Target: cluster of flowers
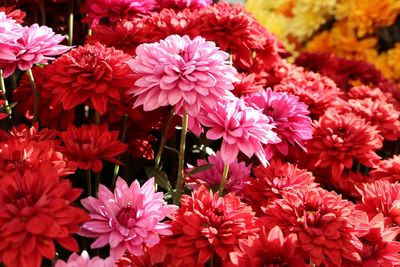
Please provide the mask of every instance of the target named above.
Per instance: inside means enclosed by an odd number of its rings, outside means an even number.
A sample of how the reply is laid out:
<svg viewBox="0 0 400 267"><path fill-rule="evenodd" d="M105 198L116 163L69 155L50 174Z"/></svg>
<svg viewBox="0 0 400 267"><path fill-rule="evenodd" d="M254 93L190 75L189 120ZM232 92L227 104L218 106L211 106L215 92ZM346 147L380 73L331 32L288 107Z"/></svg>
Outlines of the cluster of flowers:
<svg viewBox="0 0 400 267"><path fill-rule="evenodd" d="M398 82L400 81L398 62L400 58L400 37L398 33L400 28L400 21L398 17L400 13L400 3L395 0L374 0L370 1L358 0L314 0L310 1L304 0L299 1L287 0L272 1L248 0L246 5L262 23L266 27L279 36L294 54L304 50L311 52L323 52L332 53L345 59L366 61L376 66L384 75L388 79Z"/></svg>
<svg viewBox="0 0 400 267"><path fill-rule="evenodd" d="M9 8L0 8L0 57L2 104L0 144L0 262L9 267L37 267L52 260L55 267L200 266L400 266L400 242L396 241L400 232L400 142L400 99L397 85L384 78L373 66L324 54L304 54L296 60L298 65L287 62L288 54L280 42L240 5L231 5L225 2L191 1L87 0L81 7L85 22L90 24L90 33L82 45L75 47L60 45L64 38L45 26L21 26L25 13Z"/></svg>

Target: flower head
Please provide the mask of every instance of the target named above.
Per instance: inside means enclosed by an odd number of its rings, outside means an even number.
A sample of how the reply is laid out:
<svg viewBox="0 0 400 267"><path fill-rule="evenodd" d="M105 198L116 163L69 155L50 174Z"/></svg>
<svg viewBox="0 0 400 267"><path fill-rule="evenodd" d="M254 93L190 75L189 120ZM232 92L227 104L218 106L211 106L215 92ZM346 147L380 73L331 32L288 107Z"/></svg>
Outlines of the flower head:
<svg viewBox="0 0 400 267"><path fill-rule="evenodd" d="M191 9L202 8L206 7L212 4L212 0L157 0L158 4L161 8L167 8L182 9L187 8Z"/></svg>
<svg viewBox="0 0 400 267"><path fill-rule="evenodd" d="M201 166L207 164L211 164L213 165L210 169L191 175L188 185L192 188L196 189L200 186L198 185L203 183L212 188L220 185L224 167L224 163L221 156L221 152L219 150L216 155L212 155L208 157L207 161L202 159L197 160L197 166ZM229 164L229 169L226 182L225 191L234 193L240 197L243 197L243 191L244 187L250 176L250 172L251 166L246 166L246 162L239 162L237 157L233 162ZM189 182L194 179L193 183ZM190 172L190 168L186 171Z"/></svg>
<svg viewBox="0 0 400 267"><path fill-rule="evenodd" d="M44 88L51 97L51 101L50 106L54 108L60 105L64 110L68 110L72 109L78 105L84 103L92 107L100 114L104 114L110 104L108 102L114 101L118 104L122 104L121 98L126 97L126 93L133 82L133 77L129 73L129 67L126 62L130 59L130 56L120 51L113 48L108 48L98 42L92 45L81 46L62 56L47 68L48 81L44 84Z"/></svg>
<svg viewBox="0 0 400 267"><path fill-rule="evenodd" d="M214 194L202 185L198 190L194 191L191 196L183 195L181 201L181 207L173 216L172 227L173 235L168 237L169 241L168 252L172 257L172 266L195 266L204 264L214 256L223 261L228 260L229 253L240 251L239 243L248 240L256 235L256 228L254 224L254 214L248 206L241 202L239 198L231 194L219 198L218 193Z"/></svg>
<svg viewBox="0 0 400 267"><path fill-rule="evenodd" d="M101 170L103 166L102 161L103 160L117 164L122 164L114 158L122 153L127 149L127 145L118 141L118 131L108 131L108 128L106 124L100 125L85 125L77 129L72 123L66 131L59 134L64 144L64 146L60 148L60 151L70 160L77 163L79 168L86 170L90 170L97 172Z"/></svg>
<svg viewBox="0 0 400 267"><path fill-rule="evenodd" d="M88 217L84 210L74 207L70 203L77 199L82 190L72 188L69 180L60 179L57 171L48 164L44 163L33 169L27 169L21 173L15 171L8 174L0 180L0 221L1 227L0 237L2 241L0 247L0 261L11 267L40 267L43 257L50 260L54 258L56 251L54 241L66 249L73 251L78 251L78 244L72 236L79 231L79 224L87 221Z"/></svg>
<svg viewBox="0 0 400 267"><path fill-rule="evenodd" d="M249 105L259 109L272 120L272 124L275 126L274 130L282 141L279 143L265 146L268 152L268 158L271 158L275 151L279 151L282 155L288 155L288 146L297 144L303 149L305 150L305 146L303 140L308 140L312 138L312 129L311 118L308 116L309 112L306 104L300 102L298 97L286 93L274 92L268 88L267 90L244 97L245 102Z"/></svg>
<svg viewBox="0 0 400 267"><path fill-rule="evenodd" d="M221 102L213 109L207 110L201 115L199 119L202 125L210 128L206 134L207 138L214 140L223 139L221 149L221 157L225 164L229 164L233 162L240 151L250 158L255 154L264 166L267 162L265 151L263 145L280 142L280 139L273 130L273 126L270 119L259 110L246 106L243 100L234 99L231 101Z"/></svg>
<svg viewBox="0 0 400 267"><path fill-rule="evenodd" d="M202 107L211 106L215 106L218 100L230 93L229 90L234 89L232 84L236 79L235 77L236 71L233 67L228 65L228 54L220 50L213 42L209 42L199 36L192 40L187 36L182 37L177 35L173 35L157 43L139 45L136 51L137 56L129 64L133 71L137 74L138 78L132 91L135 96L137 96L134 106L138 106L143 105L143 110L148 111L153 110L163 106L173 105L177 112L184 110L193 116L197 115Z"/></svg>
<svg viewBox="0 0 400 267"><path fill-rule="evenodd" d="M110 257L104 260L96 256L91 259L90 259L89 255L87 251L83 251L80 256L79 254L74 253L70 256L66 262L62 260L57 260L55 267L114 267L114 259Z"/></svg>
<svg viewBox="0 0 400 267"><path fill-rule="evenodd" d="M154 178L149 179L141 188L137 180L129 186L122 178L117 178L116 187L113 194L106 186L100 184L99 189L98 199L90 197L81 200L82 205L90 212L91 220L81 226L80 235L88 237L97 237L96 241L91 244L91 248L98 248L110 244L110 255L116 260L121 258L126 252L139 256L143 254L145 249L154 245L160 242L160 235L167 235L171 234L170 226L161 222L164 218L172 213L177 207L173 205L167 205L163 198L163 192L154 193Z"/></svg>
<svg viewBox="0 0 400 267"><path fill-rule="evenodd" d="M392 182L400 181L400 155L395 155L391 158L390 158L380 161L369 173L372 178L377 179L384 179L389 181Z"/></svg>

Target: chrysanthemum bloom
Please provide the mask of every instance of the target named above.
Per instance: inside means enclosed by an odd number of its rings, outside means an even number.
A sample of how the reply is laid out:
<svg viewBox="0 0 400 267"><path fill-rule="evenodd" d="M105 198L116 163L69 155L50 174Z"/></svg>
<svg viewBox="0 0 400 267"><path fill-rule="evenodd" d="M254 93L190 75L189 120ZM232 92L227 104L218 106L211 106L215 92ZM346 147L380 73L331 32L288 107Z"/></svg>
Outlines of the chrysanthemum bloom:
<svg viewBox="0 0 400 267"><path fill-rule="evenodd" d="M245 242L256 235L256 228L254 224L254 214L250 207L241 202L239 198L231 194L219 198L218 193L213 194L202 185L198 190L194 191L191 196L187 195L183 195L181 201L181 207L173 216L173 221L171 222L173 234L169 239L168 252L171 256L171 266L202 266L214 256L214 262L220 262L227 261L229 257L229 253L240 251L239 242Z"/></svg>
<svg viewBox="0 0 400 267"><path fill-rule="evenodd" d="M346 114L350 112L362 118L371 123L371 125L376 126L379 131L379 134L383 136L386 140L395 141L400 137L400 111L397 111L392 104L390 104L384 101L377 100L373 100L370 98L366 98L364 99L349 99L346 104L339 105L335 108L339 113Z"/></svg>
<svg viewBox="0 0 400 267"><path fill-rule="evenodd" d="M98 113L103 114L105 113L110 100L120 101L130 87L132 86L133 80L130 69L126 62L130 59L130 56L120 51L113 48L108 48L98 42L93 45L89 45L81 46L62 56L47 68L48 81L44 84L44 88L51 96L51 107L56 107L60 104L64 110L69 110L79 105L84 103L95 109Z"/></svg>
<svg viewBox="0 0 400 267"><path fill-rule="evenodd" d="M222 138L221 155L222 159L226 165L232 163L238 155L240 151L250 158L255 154L262 164L266 166L267 162L265 151L263 145L280 142L279 138L273 130L274 127L270 119L259 110L246 106L243 100L234 99L233 101L219 102L215 108L207 110L201 116L200 121L202 125L210 128L206 134L207 138L211 140L217 140Z"/></svg>
<svg viewBox="0 0 400 267"><path fill-rule="evenodd" d="M347 93L347 97L351 99L362 99L369 98L373 100L373 101L377 100L392 103L391 101L395 101L392 96L391 93L387 92L383 92L380 88L375 88L367 86L357 86L350 88L350 89Z"/></svg>
<svg viewBox="0 0 400 267"><path fill-rule="evenodd" d="M333 177L329 175L326 175L330 178L329 179L326 183L330 183L333 187L337 189L336 191L340 193L344 196L356 199L360 199L362 197L361 196L357 189L358 187L362 186L363 183L372 182L376 180L377 179L367 176L360 172L356 172L350 171L346 173L342 172L341 176L337 177Z"/></svg>
<svg viewBox="0 0 400 267"><path fill-rule="evenodd" d="M0 68L4 68L4 77L10 76L15 70L17 68L23 71L30 69L35 64L43 63L49 60L54 60L54 56L62 54L69 50L69 46L60 45L59 43L63 41L66 37L59 34L55 34L52 29L45 26L41 26L34 24L29 27L25 27L22 36L17 41L17 46L19 47L4 51L14 53L16 59L4 60L0 60Z"/></svg>
<svg viewBox="0 0 400 267"><path fill-rule="evenodd" d="M206 7L212 4L214 2L211 0L157 0L157 2L160 8L167 8L182 9L187 8L191 9L202 8Z"/></svg>
<svg viewBox="0 0 400 267"><path fill-rule="evenodd" d="M109 24L106 22L114 23L120 20L132 17L149 12L155 8L156 4L156 0L132 0L134 1L126 0L89 0L85 1L81 9L81 13L88 15L82 21L86 23L91 23L91 27L97 26L101 20L105 20L105 24Z"/></svg>
<svg viewBox="0 0 400 267"><path fill-rule="evenodd" d="M5 12L1 10L0 15L0 68L5 68L5 64L16 60L16 54L21 48L19 44L17 43L18 39L22 38L24 30L24 28L14 20L11 18L7 17ZM3 73L4 76L8 76L7 73Z"/></svg>
<svg viewBox="0 0 400 267"><path fill-rule="evenodd" d="M110 257L106 258L107 259L102 259L96 256L91 259L87 251L83 251L80 256L79 254L74 253L70 256L66 262L62 260L57 260L55 267L114 267L114 259Z"/></svg>
<svg viewBox="0 0 400 267"><path fill-rule="evenodd" d="M212 106L216 106L217 101L229 94L233 87L232 83L236 80L236 70L228 64L229 55L221 50L212 42L208 42L204 38L196 37L193 41L187 36L182 37L177 35L172 35L163 40L158 43L144 44L139 46L136 51L137 56L129 64L132 70L136 73L139 78L136 82L132 92L137 98L134 105L136 107L142 105L145 111L155 110L160 107L169 105L174 106L176 112L184 110L193 116L197 115L202 107Z"/></svg>
<svg viewBox="0 0 400 267"><path fill-rule="evenodd" d="M298 67L297 71L293 71L290 75L282 80L279 84L274 87L274 90L280 92L286 92L298 96L300 101L308 105L310 112L316 117L323 115L326 109L332 106L335 101L341 94L340 90L332 80L313 72L303 71Z"/></svg>
<svg viewBox="0 0 400 267"><path fill-rule="evenodd" d="M195 174L190 177L188 185L192 188L197 189L199 185L203 183L209 187L216 188L220 185L224 167L224 163L222 159L220 151L215 154L208 157L207 161L199 159L197 161L197 166L200 166L208 164L214 165L209 169ZM234 193L241 198L243 197L243 189L250 176L250 172L251 166L246 166L246 162L239 162L237 157L233 162L229 164L229 169L225 186L224 191ZM191 169L188 169L187 172L191 172ZM189 182L193 180L193 183Z"/></svg>
<svg viewBox="0 0 400 267"><path fill-rule="evenodd" d="M263 90L263 86L256 81L255 78L256 78L254 73L248 75L245 73L239 73L238 75L239 81L235 82L234 85L234 89L233 91L234 95L239 96L250 94L262 91Z"/></svg>
<svg viewBox="0 0 400 267"><path fill-rule="evenodd" d="M267 158L271 158L276 151L284 155L288 154L289 145L299 145L304 150L306 150L303 140L308 140L312 138L312 126L311 119L308 115L309 113L307 105L299 101L298 97L286 93L274 92L269 88L267 90L257 93L249 95L244 97L244 101L249 105L259 109L272 120L272 124L275 126L274 130L282 141L276 144L266 146Z"/></svg>
<svg viewBox="0 0 400 267"><path fill-rule="evenodd" d="M316 187L318 185L314 181L315 179L312 173L304 169L297 168L297 166L290 163L282 162L278 159L274 159L270 161L270 165L266 167L262 166L253 167L253 171L255 178L249 180L245 188L246 196L254 209L258 212L260 212L262 206L266 206L278 198L282 198L283 192L289 188L298 188L304 186Z"/></svg>
<svg viewBox="0 0 400 267"><path fill-rule="evenodd" d="M389 181L392 182L400 181L400 155L394 155L393 157L388 159L382 160L369 172L370 176L374 179L384 179Z"/></svg>
<svg viewBox="0 0 400 267"><path fill-rule="evenodd" d="M19 9L13 9L16 7L14 6L3 7L5 6L1 7L0 8L0 12L5 12L6 17L12 19L16 22L20 24L23 23L23 19L25 18L26 14L25 12Z"/></svg>
<svg viewBox="0 0 400 267"><path fill-rule="evenodd" d="M232 5L224 1L215 4L205 9L200 10L199 13L201 20L200 35L214 42L225 51L229 51L233 56L234 66L247 68L251 66L253 60L252 55L252 51L256 49L262 50L266 42L266 36L261 26L253 16L253 15L245 10L244 6L240 4Z"/></svg>
<svg viewBox="0 0 400 267"><path fill-rule="evenodd" d="M385 180L379 180L372 183L366 183L359 187L359 192L362 197L362 201L358 204L358 209L365 211L370 219L371 219L378 214L381 213L385 216L385 224L388 226L395 225L400 226L400 208L399 204L400 200L400 185L398 182L394 183L391 183Z"/></svg>
<svg viewBox="0 0 400 267"><path fill-rule="evenodd" d="M379 162L380 158L375 152L382 147L382 138L375 126L371 126L370 123L361 118L350 113L345 115L338 114L331 110L314 123L314 130L313 139L308 142L308 154L311 158L310 167L323 168L331 169L332 177L339 177L344 169L344 168L351 169L352 165L355 160L368 167L372 167Z"/></svg>
<svg viewBox="0 0 400 267"><path fill-rule="evenodd" d="M282 199L278 199L266 208L265 213L269 215L264 217L260 220L268 227L280 226L284 234L294 233L297 234L298 242L299 247L310 261L317 266L341 266L342 259L347 259L355 262L360 261L360 256L357 251L362 245L359 239L357 238L360 212L355 209L355 205L348 201L344 200L334 192L329 192L321 188L302 187L285 191Z"/></svg>
<svg viewBox="0 0 400 267"><path fill-rule="evenodd" d="M79 168L86 170L91 170L95 172L101 171L103 166L102 161L103 160L117 164L123 164L114 158L123 153L127 149L127 145L118 141L118 131L108 131L107 125L105 124L99 126L94 124L88 125L84 125L77 129L72 123L65 132L61 132L59 135L65 145L59 149L68 159L77 163Z"/></svg>
<svg viewBox="0 0 400 267"><path fill-rule="evenodd" d="M56 251L54 241L66 249L72 251L78 251L78 244L72 236L79 231L79 225L89 219L84 210L69 205L78 198L82 190L71 188L71 181L59 179L57 172L48 164L42 164L34 169L26 169L23 173L11 172L0 180L0 223L1 227L0 236L2 241L0 245L0 261L10 267L40 267L43 257L50 260L54 258Z"/></svg>
<svg viewBox="0 0 400 267"><path fill-rule="evenodd" d="M121 258L115 262L115 267L156 267L168 266L168 259L166 258L167 254L167 242L165 236L160 236L160 243L157 244L147 249L143 255L139 256L127 253Z"/></svg>
<svg viewBox="0 0 400 267"><path fill-rule="evenodd" d="M255 267L264 266L280 266L303 267L309 266L300 255L296 251L298 240L297 235L294 233L285 236L279 226L275 226L269 231L264 227L262 227L259 237L252 244L245 244L241 246L243 252L237 253L231 253L230 257L233 263L233 266L251 266Z"/></svg>
<svg viewBox="0 0 400 267"><path fill-rule="evenodd" d="M91 244L91 248L99 248L110 244L110 254L115 260L119 259L127 252L139 256L143 254L146 249L160 242L160 235L168 235L172 233L169 225L160 222L167 216L169 216L177 207L173 205L167 205L163 198L163 192L154 192L154 178L149 179L141 188L136 179L130 186L121 178L118 177L114 191L114 195L104 184L99 186L98 199L91 197L81 200L82 205L90 212L91 220L81 226L80 235L88 237L98 238Z"/></svg>
<svg viewBox="0 0 400 267"><path fill-rule="evenodd" d="M361 262L357 263L349 261L344 261L342 266L349 267L383 266L394 267L400 265L400 242L396 241L396 238L399 232L399 228L395 227L389 228L385 227L384 217L381 213L369 220L366 215L363 219L367 225L367 232L360 237L360 241L362 242L362 248L359 253L361 257Z"/></svg>

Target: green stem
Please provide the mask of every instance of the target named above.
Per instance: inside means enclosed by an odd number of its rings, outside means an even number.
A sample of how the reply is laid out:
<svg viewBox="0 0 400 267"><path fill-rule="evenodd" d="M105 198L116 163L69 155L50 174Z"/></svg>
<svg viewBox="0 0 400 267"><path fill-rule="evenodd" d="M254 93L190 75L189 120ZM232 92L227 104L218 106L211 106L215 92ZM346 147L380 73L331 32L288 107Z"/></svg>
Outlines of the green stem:
<svg viewBox="0 0 400 267"><path fill-rule="evenodd" d="M96 110L95 112L95 123L96 125L100 125L101 119L100 120L100 115Z"/></svg>
<svg viewBox="0 0 400 267"><path fill-rule="evenodd" d="M121 142L125 142L123 141L125 140L128 126L128 116L129 115L125 114L123 120L123 127L121 135ZM118 174L120 166L117 163L114 168L113 176L112 181L112 187L114 187ZM120 156L119 155L118 160L120 160Z"/></svg>
<svg viewBox="0 0 400 267"><path fill-rule="evenodd" d="M12 91L13 90L17 88L17 79L15 71L10 77L11 87Z"/></svg>
<svg viewBox="0 0 400 267"><path fill-rule="evenodd" d="M0 69L0 89L2 93L2 97L4 101L4 105L6 112L9 115L10 119L12 114L12 110L9 106L9 105L6 94L6 90L5 83L3 75L3 70Z"/></svg>
<svg viewBox="0 0 400 267"><path fill-rule="evenodd" d="M96 198L98 194L98 190L100 182L100 178L101 172L99 171L100 172L96 172L95 175L95 196Z"/></svg>
<svg viewBox="0 0 400 267"><path fill-rule="evenodd" d="M167 135L171 125L173 117L174 117L174 109L172 109L168 120L165 128L162 134L159 148L155 160L155 167L156 169L160 169L160 163L162 154L165 146L166 140Z"/></svg>
<svg viewBox="0 0 400 267"><path fill-rule="evenodd" d="M184 177L183 171L184 165L185 147L187 131L188 123L188 115L186 111L183 111L183 117L181 134L180 145L179 155L178 170L178 176L176 190L175 204L179 204L181 197L183 187Z"/></svg>
<svg viewBox="0 0 400 267"><path fill-rule="evenodd" d="M219 189L219 195L222 196L225 186L229 170L229 165L224 165L223 173L221 179L221 181Z"/></svg>
<svg viewBox="0 0 400 267"><path fill-rule="evenodd" d="M38 93L34 78L31 68L26 71L27 72L29 79L30 84L32 89L34 100L34 111L32 124L36 123L38 120L38 115L39 97L39 93Z"/></svg>
<svg viewBox="0 0 400 267"><path fill-rule="evenodd" d="M88 170L86 172L86 178L87 186L88 192L87 190L88 196L91 196L92 194L92 187L91 180L92 182L91 176L91 172L92 171Z"/></svg>
<svg viewBox="0 0 400 267"><path fill-rule="evenodd" d="M68 45L71 46L72 46L73 42L73 36L74 18L74 0L70 0L69 3L69 7L68 5L69 10L68 25Z"/></svg>

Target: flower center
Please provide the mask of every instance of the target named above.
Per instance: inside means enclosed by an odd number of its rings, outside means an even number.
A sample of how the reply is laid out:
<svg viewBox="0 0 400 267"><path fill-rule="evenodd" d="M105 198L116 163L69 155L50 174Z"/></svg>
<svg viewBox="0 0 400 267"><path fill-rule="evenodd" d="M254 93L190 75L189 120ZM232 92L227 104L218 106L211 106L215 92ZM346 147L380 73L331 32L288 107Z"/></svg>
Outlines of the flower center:
<svg viewBox="0 0 400 267"><path fill-rule="evenodd" d="M129 205L127 207L120 209L122 210L118 213L117 218L118 222L123 226L127 228L130 228L134 226L136 222L137 217L136 214L137 213L135 208Z"/></svg>

